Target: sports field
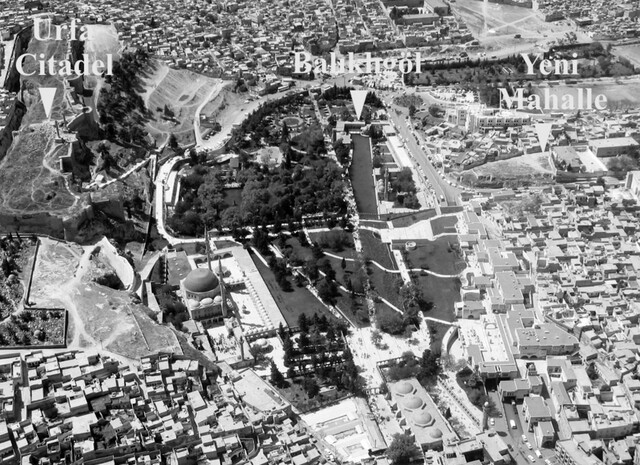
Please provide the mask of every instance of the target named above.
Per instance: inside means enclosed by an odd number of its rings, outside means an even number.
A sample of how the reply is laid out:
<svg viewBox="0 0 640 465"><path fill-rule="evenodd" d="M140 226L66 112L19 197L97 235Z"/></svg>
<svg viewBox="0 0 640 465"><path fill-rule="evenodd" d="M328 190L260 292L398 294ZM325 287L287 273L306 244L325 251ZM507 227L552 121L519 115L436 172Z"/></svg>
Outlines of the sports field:
<svg viewBox="0 0 640 465"><path fill-rule="evenodd" d="M640 67L640 44L635 44L631 45L619 46L613 48L612 50L615 55L625 58L631 61L636 67Z"/></svg>
<svg viewBox="0 0 640 465"><path fill-rule="evenodd" d="M463 20L475 38L489 50L495 51L496 55L506 55L532 49L536 44L543 46L551 42L562 38L569 32L576 32L580 41L592 41L564 21L552 22L545 22L539 12L528 8L475 0L458 0L451 5L452 13ZM515 34L520 34L521 38L515 39Z"/></svg>
<svg viewBox="0 0 640 465"><path fill-rule="evenodd" d="M588 88L592 89L593 98L600 94L606 95L608 104L606 108L613 109L630 107L640 105L640 80L636 77L628 78L605 78L593 80L585 80L576 84L568 84L557 85L549 88L550 95L557 95L560 103L563 95L572 95L576 103L577 97L580 88ZM543 96L544 88L539 88L536 93Z"/></svg>

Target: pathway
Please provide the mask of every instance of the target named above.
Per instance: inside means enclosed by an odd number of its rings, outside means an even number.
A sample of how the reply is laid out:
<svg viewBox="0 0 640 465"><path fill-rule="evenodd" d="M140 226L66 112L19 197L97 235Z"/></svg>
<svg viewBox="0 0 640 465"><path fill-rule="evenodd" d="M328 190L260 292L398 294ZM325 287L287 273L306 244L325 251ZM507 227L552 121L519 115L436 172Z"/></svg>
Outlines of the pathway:
<svg viewBox="0 0 640 465"><path fill-rule="evenodd" d="M428 274L440 278L456 278L460 276L457 274L452 274L450 275L437 273L430 270L421 268L405 269L408 272L420 272ZM399 274L403 273L403 270L398 270L388 269L373 260L368 261L383 271L395 274ZM324 254L330 257L340 260L344 259L348 262L352 262L356 261L355 259L343 257L324 251Z"/></svg>

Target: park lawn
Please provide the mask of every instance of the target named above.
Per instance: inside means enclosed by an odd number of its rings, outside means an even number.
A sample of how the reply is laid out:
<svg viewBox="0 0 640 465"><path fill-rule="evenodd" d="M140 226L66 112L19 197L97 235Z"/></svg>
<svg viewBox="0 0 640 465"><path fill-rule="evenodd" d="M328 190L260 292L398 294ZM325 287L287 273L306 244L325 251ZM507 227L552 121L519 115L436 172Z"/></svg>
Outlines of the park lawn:
<svg viewBox="0 0 640 465"><path fill-rule="evenodd" d="M329 231L310 232L309 236L312 242L318 242L322 246L323 250L332 254L347 258L357 258L357 254L355 248L355 246L352 233L343 230L333 229L332 231L341 231L345 233L349 239L350 243L342 244L341 250L329 247L325 247L322 240L323 234L329 233Z"/></svg>
<svg viewBox="0 0 640 465"><path fill-rule="evenodd" d="M429 320L427 320L426 323L429 329L431 338L430 343L430 347L433 352L440 354L442 351L442 342L446 333L449 329L451 325L448 325Z"/></svg>
<svg viewBox="0 0 640 465"><path fill-rule="evenodd" d="M353 300L350 295L341 290L337 299L336 306L358 329L371 326L368 317L368 310L365 297L357 294ZM362 317L366 315L367 319L365 322Z"/></svg>
<svg viewBox="0 0 640 465"><path fill-rule="evenodd" d="M273 272L258 258L252 254L253 261L264 280L268 288L286 321L289 326L297 326L299 315L304 314L310 318L315 314L321 315L324 314L330 319L334 318L327 308L305 287L297 287L289 276L292 286L292 290L288 292L283 291L277 283Z"/></svg>
<svg viewBox="0 0 640 465"><path fill-rule="evenodd" d="M368 275L371 287L377 293L392 304L400 309L403 309L402 299L399 293L399 289L402 284L400 273L389 273L379 269L374 265L369 265L369 267L372 271L372 273Z"/></svg>
<svg viewBox="0 0 640 465"><path fill-rule="evenodd" d="M287 248L291 248L293 250L293 254L297 257L304 261L308 260L308 259L312 258L313 254L310 247L305 247L300 244L299 239L295 237L291 237L286 240Z"/></svg>
<svg viewBox="0 0 640 465"><path fill-rule="evenodd" d="M376 302L375 305L376 318L379 318L384 315L399 315L399 313L393 309L383 302Z"/></svg>
<svg viewBox="0 0 640 465"><path fill-rule="evenodd" d="M435 236L448 233L452 234L456 234L457 232L455 227L457 223L457 216L442 216L444 217L435 218L431 220L431 225L432 231Z"/></svg>
<svg viewBox="0 0 640 465"><path fill-rule="evenodd" d="M432 309L427 312L426 315L435 318L446 321L455 321L454 304L460 301L460 282L459 278L440 278L430 275L421 275L416 278L416 284L422 291L425 299L433 304Z"/></svg>
<svg viewBox="0 0 640 465"><path fill-rule="evenodd" d="M425 242L420 242L415 250L407 251L407 266L413 269L419 268L431 270L436 273L450 275L455 274L464 269L465 264L463 260L458 259L456 250L451 247L459 242L456 237L449 236L439 238L433 241Z"/></svg>
<svg viewBox="0 0 640 465"><path fill-rule="evenodd" d="M382 242L379 237L375 235L372 231L366 230L360 230L360 238L362 245L364 256L369 259L375 261L385 268L397 270L397 266L388 245Z"/></svg>

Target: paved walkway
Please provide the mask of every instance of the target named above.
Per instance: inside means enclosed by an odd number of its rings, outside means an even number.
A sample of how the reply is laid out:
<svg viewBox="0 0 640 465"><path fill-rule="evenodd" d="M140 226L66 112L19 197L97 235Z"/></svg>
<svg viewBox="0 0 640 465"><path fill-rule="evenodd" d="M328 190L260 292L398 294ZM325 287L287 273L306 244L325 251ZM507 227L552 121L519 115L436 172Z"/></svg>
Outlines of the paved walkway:
<svg viewBox="0 0 640 465"><path fill-rule="evenodd" d="M436 273L432 271L427 269L419 268L408 269L404 268L408 272L423 272L436 277L443 278L456 278L460 276L457 274L451 274L451 275ZM386 272L396 274L401 274L405 271L401 270L395 270L386 268L374 261L370 259L370 263L371 263L380 269ZM324 251L324 255L340 260L344 259L348 262L354 262L355 259L343 257Z"/></svg>
<svg viewBox="0 0 640 465"><path fill-rule="evenodd" d="M86 188L89 189L94 188L101 189L126 178L149 163L151 158L147 158L140 162L116 178L100 183L95 181L87 185Z"/></svg>

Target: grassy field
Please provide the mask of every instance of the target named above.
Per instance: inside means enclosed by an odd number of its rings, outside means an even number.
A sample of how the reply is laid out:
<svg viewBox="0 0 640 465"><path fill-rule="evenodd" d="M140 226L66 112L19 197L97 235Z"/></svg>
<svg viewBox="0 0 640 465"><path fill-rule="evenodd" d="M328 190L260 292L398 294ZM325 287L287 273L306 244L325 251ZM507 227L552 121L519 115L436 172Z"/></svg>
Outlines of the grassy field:
<svg viewBox="0 0 640 465"><path fill-rule="evenodd" d="M351 180L358 211L365 214L373 215L377 214L377 208L376 195L373 179L373 163L370 150L369 142L369 138L353 134L352 138L354 146L353 156L353 160L349 170Z"/></svg>
<svg viewBox="0 0 640 465"><path fill-rule="evenodd" d="M460 301L460 282L458 278L440 278L430 275L421 275L416 278L416 284L423 292L425 298L429 301L433 303L433 308L425 314L428 316L446 321L454 321L454 303Z"/></svg>
<svg viewBox="0 0 640 465"><path fill-rule="evenodd" d="M197 109L209 96L214 88L219 84L219 80L206 77L189 71L169 69L164 63L158 63L149 75L144 78L143 83L147 89L143 96L147 108L152 116L146 125L149 131L159 144L163 143L172 132L180 144L187 145L195 142L195 138L193 121ZM165 105L175 115L171 118L167 117L164 113Z"/></svg>
<svg viewBox="0 0 640 465"><path fill-rule="evenodd" d="M363 253L365 257L378 263L382 266L388 269L398 269L392 254L391 253L388 245L382 242L379 238L375 236L373 232L368 230L361 230L359 233L363 249Z"/></svg>
<svg viewBox="0 0 640 465"><path fill-rule="evenodd" d="M348 295L341 291L340 290L336 306L359 328L371 326L368 319L368 310L365 297L356 295L353 299Z"/></svg>
<svg viewBox="0 0 640 465"><path fill-rule="evenodd" d="M411 268L424 268L440 274L455 274L461 270L464 265L464 260L458 259L455 251L450 247L458 242L456 237L445 236L433 241L426 243L420 243L416 249L407 252L407 265Z"/></svg>
<svg viewBox="0 0 640 465"><path fill-rule="evenodd" d="M46 212L55 213L69 211L77 202L76 198L69 192L65 180L57 169L59 156L67 153L67 147L62 146L57 150L52 151L55 134L55 128L47 125L29 129L25 128L16 136L10 149L0 164L0 211L14 213L29 213Z"/></svg>
<svg viewBox="0 0 640 465"><path fill-rule="evenodd" d="M453 216L447 216L443 217L437 218L431 220L431 227L434 235L438 235L448 233L456 233L455 225L457 224L457 217Z"/></svg>
<svg viewBox="0 0 640 465"><path fill-rule="evenodd" d="M402 285L402 280L399 273L389 273L381 270L374 266L370 266L371 274L369 274L369 279L372 290L376 292L382 297L388 301L393 305L401 309L403 308L402 299L399 293L399 289Z"/></svg>
<svg viewBox="0 0 640 465"><path fill-rule="evenodd" d="M259 259L252 255L253 260L257 268L264 280L285 319L290 326L297 326L297 322L300 315L304 313L307 317L311 317L316 313L319 315L323 314L330 318L334 317L328 310L309 290L304 287L298 287L292 282L292 292L284 292L277 283L273 272Z"/></svg>
<svg viewBox="0 0 640 465"><path fill-rule="evenodd" d="M479 167L473 168L473 171L479 176L486 176L491 175L495 178L500 179L519 177L530 177L534 175L544 175L553 173L551 164L549 162L549 158L547 153L538 153L534 154L527 154L507 160L502 160L488 163Z"/></svg>

